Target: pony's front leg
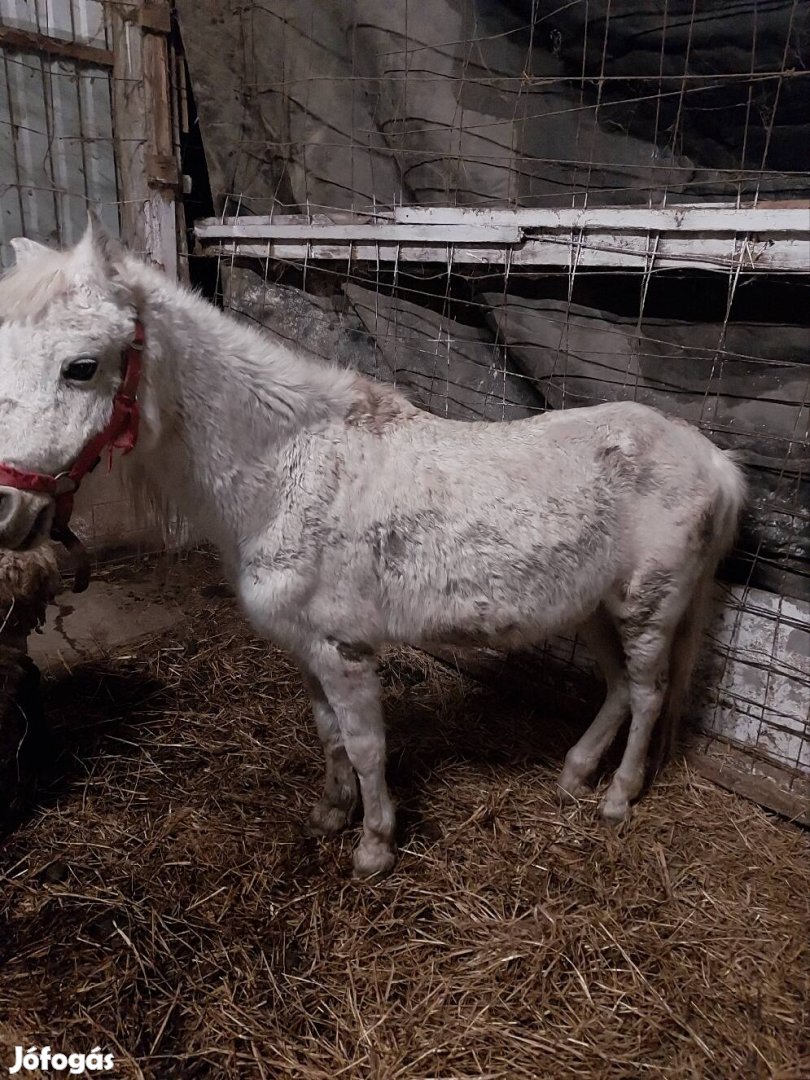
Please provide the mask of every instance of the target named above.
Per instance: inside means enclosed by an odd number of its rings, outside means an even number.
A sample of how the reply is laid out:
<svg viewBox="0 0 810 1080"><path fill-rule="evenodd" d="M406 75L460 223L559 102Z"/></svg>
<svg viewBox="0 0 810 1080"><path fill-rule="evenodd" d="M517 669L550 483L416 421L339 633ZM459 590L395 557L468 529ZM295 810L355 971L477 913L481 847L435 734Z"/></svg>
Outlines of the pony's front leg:
<svg viewBox="0 0 810 1080"><path fill-rule="evenodd" d="M307 665L319 683L336 718L347 757L359 780L363 804L363 835L354 853L354 868L356 876L364 878L387 873L395 862L394 842L395 812L387 787L385 775L386 756L384 727L380 696L380 687L371 650L364 646L328 639L312 649Z"/></svg>
<svg viewBox="0 0 810 1080"><path fill-rule="evenodd" d="M301 674L310 697L314 719L325 757L325 779L323 796L313 807L309 817L308 827L311 834L320 836L333 835L345 827L352 820L358 801L357 778L346 751L337 716L328 701L320 681L310 672L303 668Z"/></svg>

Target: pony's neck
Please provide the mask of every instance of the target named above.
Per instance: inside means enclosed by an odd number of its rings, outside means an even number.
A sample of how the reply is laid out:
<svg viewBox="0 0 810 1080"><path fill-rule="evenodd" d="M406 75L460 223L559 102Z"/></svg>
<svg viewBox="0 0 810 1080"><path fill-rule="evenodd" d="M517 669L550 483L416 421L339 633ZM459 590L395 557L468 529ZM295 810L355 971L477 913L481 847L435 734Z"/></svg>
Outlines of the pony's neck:
<svg viewBox="0 0 810 1080"><path fill-rule="evenodd" d="M196 531L224 547L245 530L259 498L267 511L278 486L275 474L281 449L294 439L347 413L358 375L319 363L281 341L243 324L134 258L126 263L127 276L139 300L146 338L142 392L142 438L133 462L161 506L175 509Z"/></svg>

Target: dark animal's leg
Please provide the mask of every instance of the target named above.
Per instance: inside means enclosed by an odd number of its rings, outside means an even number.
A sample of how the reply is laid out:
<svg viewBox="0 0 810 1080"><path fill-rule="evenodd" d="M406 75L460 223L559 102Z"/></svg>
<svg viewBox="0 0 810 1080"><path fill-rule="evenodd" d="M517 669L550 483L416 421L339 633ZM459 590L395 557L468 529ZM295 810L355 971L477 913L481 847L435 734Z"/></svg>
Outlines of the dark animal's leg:
<svg viewBox="0 0 810 1080"><path fill-rule="evenodd" d="M303 671L304 684L310 696L315 723L324 751L326 768L323 796L313 807L309 817L308 828L313 835L333 835L345 827L351 820L358 802L358 791L357 778L347 755L337 718L327 699L319 680L309 672Z"/></svg>
<svg viewBox="0 0 810 1080"><path fill-rule="evenodd" d="M354 853L354 867L357 877L369 877L389 872L395 861L394 843L395 813L385 779L386 752L380 688L373 655L365 647L326 641L311 656L310 665L320 684L336 718L347 757L358 777L363 804L363 835Z"/></svg>
<svg viewBox="0 0 810 1080"><path fill-rule="evenodd" d="M578 632L598 663L607 683L607 693L602 706L592 724L567 754L559 781L560 795L578 799L589 792L588 782L598 767L601 759L630 713L630 688L621 645L615 625L607 612L600 608Z"/></svg>

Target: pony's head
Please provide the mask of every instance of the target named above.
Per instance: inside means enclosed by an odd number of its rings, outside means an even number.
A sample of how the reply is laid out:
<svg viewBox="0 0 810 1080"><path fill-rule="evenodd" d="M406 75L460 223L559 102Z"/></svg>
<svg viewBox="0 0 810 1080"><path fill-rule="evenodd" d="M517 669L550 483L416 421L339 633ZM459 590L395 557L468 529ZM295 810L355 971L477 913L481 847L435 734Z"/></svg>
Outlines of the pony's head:
<svg viewBox="0 0 810 1080"><path fill-rule="evenodd" d="M0 279L0 463L22 472L55 476L69 471L92 438L104 430L111 417L114 399L122 379L122 355L133 336L137 315L136 298L120 278L124 252L109 240L92 217L84 236L74 248L59 252L26 239L12 240L17 264ZM0 485L0 547L19 549L35 546L49 534L55 505L53 495Z"/></svg>

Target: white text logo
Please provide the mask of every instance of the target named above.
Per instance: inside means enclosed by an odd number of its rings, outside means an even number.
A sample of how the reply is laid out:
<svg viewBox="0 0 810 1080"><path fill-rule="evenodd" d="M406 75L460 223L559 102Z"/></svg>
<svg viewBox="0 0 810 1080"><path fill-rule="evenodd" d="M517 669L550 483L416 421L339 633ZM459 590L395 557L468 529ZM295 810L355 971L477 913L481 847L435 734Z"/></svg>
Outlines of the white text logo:
<svg viewBox="0 0 810 1080"><path fill-rule="evenodd" d="M114 1056L110 1053L102 1055L100 1047L94 1047L88 1054L78 1053L53 1053L50 1046L24 1048L18 1045L15 1049L15 1063L7 1069L10 1074L16 1074L22 1071L66 1071L72 1075L81 1075L87 1072L111 1070L114 1066Z"/></svg>

